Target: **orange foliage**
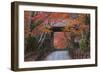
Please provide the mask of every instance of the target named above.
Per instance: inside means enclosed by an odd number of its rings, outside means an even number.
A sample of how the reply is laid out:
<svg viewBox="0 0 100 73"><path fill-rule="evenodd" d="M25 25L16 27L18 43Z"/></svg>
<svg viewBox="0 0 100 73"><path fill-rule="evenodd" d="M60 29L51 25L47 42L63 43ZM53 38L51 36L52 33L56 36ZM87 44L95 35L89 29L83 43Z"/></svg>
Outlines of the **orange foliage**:
<svg viewBox="0 0 100 73"><path fill-rule="evenodd" d="M53 31L48 29L48 28L44 28L40 31L45 32L51 32Z"/></svg>
<svg viewBox="0 0 100 73"><path fill-rule="evenodd" d="M67 19L67 23L63 30L65 32L71 32L75 34L76 35L80 36L81 35L83 31L89 31L89 25L85 25L85 22L86 18L85 20L86 15L84 14L80 14L78 18L71 20L72 19ZM76 28L74 27L77 26Z"/></svg>
<svg viewBox="0 0 100 73"><path fill-rule="evenodd" d="M69 18L69 14L65 13L51 13L49 17L51 19L64 19Z"/></svg>

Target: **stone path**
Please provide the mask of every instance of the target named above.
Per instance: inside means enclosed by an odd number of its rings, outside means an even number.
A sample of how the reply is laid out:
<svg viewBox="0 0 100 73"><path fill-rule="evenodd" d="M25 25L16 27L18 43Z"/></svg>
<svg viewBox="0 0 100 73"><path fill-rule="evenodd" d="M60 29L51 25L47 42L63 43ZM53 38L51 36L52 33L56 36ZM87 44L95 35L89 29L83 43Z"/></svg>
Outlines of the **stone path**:
<svg viewBox="0 0 100 73"><path fill-rule="evenodd" d="M67 60L72 58L69 56L69 52L66 50L62 51L64 50L60 51L55 51L48 55L44 60Z"/></svg>

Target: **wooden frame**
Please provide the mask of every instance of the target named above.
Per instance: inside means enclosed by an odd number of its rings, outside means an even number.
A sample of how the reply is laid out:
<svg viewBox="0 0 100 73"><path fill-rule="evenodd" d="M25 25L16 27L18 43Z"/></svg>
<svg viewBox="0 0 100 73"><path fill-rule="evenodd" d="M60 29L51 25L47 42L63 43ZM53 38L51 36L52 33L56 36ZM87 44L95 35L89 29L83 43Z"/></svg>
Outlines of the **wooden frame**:
<svg viewBox="0 0 100 73"><path fill-rule="evenodd" d="M89 6L75 5L71 5L57 4L40 3L25 2L12 2L11 5L11 70L16 71L20 71L33 70L37 70L52 69L56 69L65 68L69 68L84 67L97 66L97 7L95 6ZM31 5L39 6L50 7L54 8L52 7L65 8L73 8L80 9L84 9L89 10L87 9L94 10L95 16L94 15L95 19L94 17L95 21L95 25L94 23L95 29L95 34L93 34L95 37L94 44L95 42L94 46L95 44L94 60L94 63L87 64L89 63L85 64L73 65L68 65L64 64L66 65L54 66L50 66L46 67L48 66L44 67L46 66L42 67L31 67L19 68L19 25L20 27L19 22L19 6L21 5L26 6L24 5L29 6L33 6Z"/></svg>

